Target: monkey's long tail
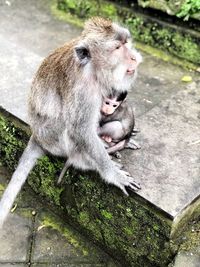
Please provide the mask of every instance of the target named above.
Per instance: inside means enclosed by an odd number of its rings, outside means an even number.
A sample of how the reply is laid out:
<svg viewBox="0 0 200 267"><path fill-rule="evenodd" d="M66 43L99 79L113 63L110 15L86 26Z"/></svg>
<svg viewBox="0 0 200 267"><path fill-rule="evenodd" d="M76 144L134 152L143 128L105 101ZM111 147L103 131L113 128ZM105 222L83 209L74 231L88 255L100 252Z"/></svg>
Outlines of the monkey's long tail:
<svg viewBox="0 0 200 267"><path fill-rule="evenodd" d="M17 195L20 191L30 172L36 163L37 159L44 155L44 151L42 149L35 141L33 137L31 137L28 144L23 153L21 157L18 165L4 193L0 202L0 229L3 224L14 202Z"/></svg>

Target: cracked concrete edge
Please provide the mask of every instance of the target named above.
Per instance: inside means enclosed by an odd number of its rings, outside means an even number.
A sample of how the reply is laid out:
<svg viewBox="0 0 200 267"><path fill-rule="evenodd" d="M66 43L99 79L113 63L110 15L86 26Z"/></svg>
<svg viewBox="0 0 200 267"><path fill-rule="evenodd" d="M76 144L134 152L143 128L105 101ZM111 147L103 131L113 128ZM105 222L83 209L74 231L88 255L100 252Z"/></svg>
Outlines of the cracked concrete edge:
<svg viewBox="0 0 200 267"><path fill-rule="evenodd" d="M174 218L172 226L171 235L171 239L174 240L179 237L185 225L187 225L189 221L193 220L199 217L200 211L200 195L197 197L186 207Z"/></svg>

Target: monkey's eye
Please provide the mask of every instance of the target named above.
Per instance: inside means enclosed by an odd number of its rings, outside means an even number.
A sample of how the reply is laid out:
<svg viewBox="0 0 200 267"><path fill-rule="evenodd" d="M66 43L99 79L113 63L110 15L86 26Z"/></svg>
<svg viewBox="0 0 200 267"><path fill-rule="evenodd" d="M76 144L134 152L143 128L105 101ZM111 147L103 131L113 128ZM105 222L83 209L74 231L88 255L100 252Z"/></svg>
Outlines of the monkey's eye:
<svg viewBox="0 0 200 267"><path fill-rule="evenodd" d="M116 46L116 49L120 49L121 45L117 45L119 46Z"/></svg>
<svg viewBox="0 0 200 267"><path fill-rule="evenodd" d="M107 105L111 104L109 102L105 102L106 106Z"/></svg>
<svg viewBox="0 0 200 267"><path fill-rule="evenodd" d="M117 107L116 103L114 106L113 104L113 107Z"/></svg>

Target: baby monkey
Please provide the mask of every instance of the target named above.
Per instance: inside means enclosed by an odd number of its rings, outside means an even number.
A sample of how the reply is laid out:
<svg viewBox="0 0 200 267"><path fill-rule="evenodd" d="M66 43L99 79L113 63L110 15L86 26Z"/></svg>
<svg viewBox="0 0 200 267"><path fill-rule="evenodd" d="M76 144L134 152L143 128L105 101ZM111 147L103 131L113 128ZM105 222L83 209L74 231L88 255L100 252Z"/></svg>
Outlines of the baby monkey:
<svg viewBox="0 0 200 267"><path fill-rule="evenodd" d="M114 155L118 158L122 158L119 152L125 148L133 149L136 150L142 147L130 137L134 135L139 132L135 127L135 119L133 109L126 101L127 91L125 91L119 94L112 89L112 93L107 97L103 99L101 110L101 117L98 129L97 128L97 133L104 143L105 147L109 155ZM67 160L63 169L58 179L57 183L60 184L64 175L66 171L70 165Z"/></svg>
<svg viewBox="0 0 200 267"><path fill-rule="evenodd" d="M101 109L101 116L100 125L98 129L98 134L104 142L108 154L113 154L120 158L119 151L125 148L136 149L142 148L130 137L136 134L139 130L134 129L135 125L135 119L133 109L126 101L127 92L125 91L117 95L113 89L113 93L106 98L104 98Z"/></svg>

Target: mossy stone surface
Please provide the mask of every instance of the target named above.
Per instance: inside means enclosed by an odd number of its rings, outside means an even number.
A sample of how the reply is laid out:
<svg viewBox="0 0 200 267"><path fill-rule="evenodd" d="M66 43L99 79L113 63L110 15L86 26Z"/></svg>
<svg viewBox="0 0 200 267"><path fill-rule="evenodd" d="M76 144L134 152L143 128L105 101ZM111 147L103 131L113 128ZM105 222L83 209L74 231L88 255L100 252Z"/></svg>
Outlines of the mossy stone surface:
<svg viewBox="0 0 200 267"><path fill-rule="evenodd" d="M116 188L105 184L96 173L92 172L83 173L71 169L66 173L62 187L56 187L56 180L64 164L64 160L53 157L44 156L38 163L29 176L28 182L35 192L46 198L48 202L65 213L69 221L84 232L88 237L99 244L118 260L129 266L139 267L144 266L148 267L152 266L166 266L171 261L173 254L170 247L170 241L171 221L155 208L134 193L129 198L124 195ZM24 148L30 135L29 128L22 122L2 110L0 113L0 159L1 163L13 171Z"/></svg>

